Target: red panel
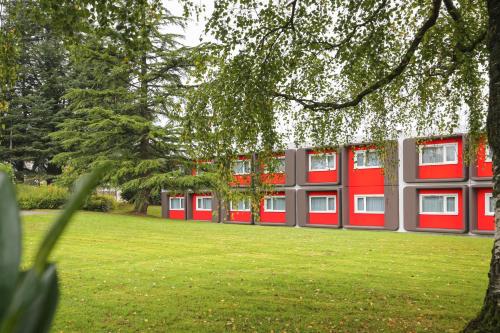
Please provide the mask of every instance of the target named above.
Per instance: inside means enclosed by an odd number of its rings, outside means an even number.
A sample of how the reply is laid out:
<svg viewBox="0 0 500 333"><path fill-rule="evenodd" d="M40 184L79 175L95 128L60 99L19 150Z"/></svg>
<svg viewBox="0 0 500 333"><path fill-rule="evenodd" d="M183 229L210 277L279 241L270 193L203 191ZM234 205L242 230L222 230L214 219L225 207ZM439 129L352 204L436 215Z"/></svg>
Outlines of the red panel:
<svg viewBox="0 0 500 333"><path fill-rule="evenodd" d="M486 147L485 142L484 140L479 143L478 149L476 165L477 169L477 176L480 177L491 177L493 176L492 167L492 162L487 162L485 161L486 155Z"/></svg>
<svg viewBox="0 0 500 333"><path fill-rule="evenodd" d="M427 145L449 143L458 143L458 164L434 165L422 166L418 166L418 174L420 179L427 179L450 178L459 178L463 177L463 158L462 137L454 137L456 138L451 138L431 140L420 143L423 145Z"/></svg>
<svg viewBox="0 0 500 333"><path fill-rule="evenodd" d="M385 223L385 217L383 213L379 214L367 213L355 213L355 207L354 196L357 195L379 194L384 194L384 186L367 186L365 187L353 187L349 188L349 225L358 226L370 226L383 227ZM379 168L374 170L380 170Z"/></svg>
<svg viewBox="0 0 500 333"><path fill-rule="evenodd" d="M492 194L492 189L485 189L481 188L477 190L477 229L481 231L495 231L494 216L489 216L485 214L485 194Z"/></svg>
<svg viewBox="0 0 500 333"><path fill-rule="evenodd" d="M251 221L251 212L241 211L230 211L229 218L230 221L239 222L246 222L250 223Z"/></svg>
<svg viewBox="0 0 500 333"><path fill-rule="evenodd" d="M265 212L264 207L264 200L261 200L260 207L260 221L266 223L286 224L286 212ZM285 192L277 192L272 194L275 196L285 196Z"/></svg>
<svg viewBox="0 0 500 333"><path fill-rule="evenodd" d="M263 183L268 184L285 184L286 182L286 175L283 173L273 173L269 174L265 174L261 175L261 179Z"/></svg>
<svg viewBox="0 0 500 333"><path fill-rule="evenodd" d="M336 213L308 213L309 217L309 224L332 225L338 225L339 221L338 215L339 209L339 199L337 191L319 191L317 192L309 192L307 198L308 202L307 205L309 205L309 196L322 195L328 196L335 195L336 197Z"/></svg>
<svg viewBox="0 0 500 333"><path fill-rule="evenodd" d="M419 223L418 227L422 228L437 229L464 229L463 220L463 198L461 189L423 189L418 191L418 194L458 194L458 215L419 215ZM420 200L419 196L418 200Z"/></svg>
<svg viewBox="0 0 500 333"><path fill-rule="evenodd" d="M383 168L374 168L358 169L354 169L354 151L358 150L375 149L372 147L350 147L348 150L348 184L344 184L347 186L384 186L384 179Z"/></svg>
<svg viewBox="0 0 500 333"><path fill-rule="evenodd" d="M170 219L183 220L185 219L185 214L184 210L170 210L169 213L169 217Z"/></svg>
<svg viewBox="0 0 500 333"><path fill-rule="evenodd" d="M326 171L307 171L307 181L311 183L334 183L338 181L339 154L335 150L317 151L312 150L307 152L307 157L309 160L309 155L312 154L331 153L336 152L336 159L335 163L336 167L336 170Z"/></svg>
<svg viewBox="0 0 500 333"><path fill-rule="evenodd" d="M192 216L193 220L206 221L212 221L212 211L204 211L196 210L196 198L198 197L211 196L211 194L193 194L192 197L192 208L193 212Z"/></svg>

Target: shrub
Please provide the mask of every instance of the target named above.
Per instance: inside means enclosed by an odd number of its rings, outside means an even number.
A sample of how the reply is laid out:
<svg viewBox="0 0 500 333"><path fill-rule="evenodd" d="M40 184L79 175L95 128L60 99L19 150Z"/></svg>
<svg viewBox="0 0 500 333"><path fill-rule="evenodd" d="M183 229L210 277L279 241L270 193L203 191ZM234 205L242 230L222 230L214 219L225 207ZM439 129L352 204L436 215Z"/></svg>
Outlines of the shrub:
<svg viewBox="0 0 500 333"><path fill-rule="evenodd" d="M107 212L115 208L116 204L116 202L113 198L109 196L99 195L94 195L87 199L82 208L84 210L90 211Z"/></svg>
<svg viewBox="0 0 500 333"><path fill-rule="evenodd" d="M20 209L26 210L37 209L57 209L62 207L66 201L69 195L69 193L67 189L52 185L48 186L32 186L20 184L16 186L18 202Z"/></svg>
<svg viewBox="0 0 500 333"><path fill-rule="evenodd" d="M1 163L0 161L0 172L3 172L7 174L11 180L14 180L14 172L13 167L9 164Z"/></svg>

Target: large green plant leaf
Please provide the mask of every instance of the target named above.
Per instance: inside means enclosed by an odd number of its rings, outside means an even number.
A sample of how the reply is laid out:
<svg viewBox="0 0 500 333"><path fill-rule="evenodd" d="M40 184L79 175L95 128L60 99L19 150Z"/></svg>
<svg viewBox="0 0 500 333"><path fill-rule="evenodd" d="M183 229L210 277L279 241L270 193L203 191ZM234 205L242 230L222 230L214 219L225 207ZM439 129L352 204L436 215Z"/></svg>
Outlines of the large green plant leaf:
<svg viewBox="0 0 500 333"><path fill-rule="evenodd" d="M21 227L18 208L15 197L13 186L9 177L5 173L0 173L0 322L4 316L13 294L19 273L19 266L21 258Z"/></svg>

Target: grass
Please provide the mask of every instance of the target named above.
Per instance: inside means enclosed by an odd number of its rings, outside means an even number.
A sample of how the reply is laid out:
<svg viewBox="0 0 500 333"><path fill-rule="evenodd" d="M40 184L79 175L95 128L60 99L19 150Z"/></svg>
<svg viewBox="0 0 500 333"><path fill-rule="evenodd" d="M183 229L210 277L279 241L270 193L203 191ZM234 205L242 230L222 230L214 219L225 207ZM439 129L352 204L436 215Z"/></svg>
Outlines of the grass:
<svg viewBox="0 0 500 333"><path fill-rule="evenodd" d="M62 296L54 327L55 332L290 332L457 332L479 310L485 288L492 238L487 238L363 231L329 230L212 224L203 222L174 222L152 217L123 216L114 214L80 213L75 219L59 245L53 258L58 264L62 288ZM25 266L52 219L50 215L24 216Z"/></svg>

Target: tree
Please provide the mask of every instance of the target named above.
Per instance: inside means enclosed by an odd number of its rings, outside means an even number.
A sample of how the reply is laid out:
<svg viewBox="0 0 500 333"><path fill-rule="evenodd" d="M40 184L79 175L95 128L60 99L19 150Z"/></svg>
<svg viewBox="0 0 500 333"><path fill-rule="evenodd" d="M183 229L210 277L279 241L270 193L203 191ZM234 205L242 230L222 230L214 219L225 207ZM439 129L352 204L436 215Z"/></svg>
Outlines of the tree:
<svg viewBox="0 0 500 333"><path fill-rule="evenodd" d="M187 123L203 146L215 148L232 138L238 147L269 150L279 141L279 129L286 115L295 121L297 142L302 142L307 138L324 146L342 144L356 134L363 133L366 139L383 142L404 133L423 136L455 130L465 118L472 143L476 142L485 130L494 155L494 195L500 199L500 2L493 0L419 0L402 2L393 0L330 1L298 0L263 2L223 0L217 2L206 29L218 40L207 54L208 64L198 78L204 82L191 99ZM500 200L497 200L495 218L496 232L489 275L489 282L482 310L465 328L466 332L500 332ZM485 88L489 79L489 99Z"/></svg>
<svg viewBox="0 0 500 333"><path fill-rule="evenodd" d="M55 157L55 161L65 167L65 178L71 180L95 165L109 160L113 166L105 180L132 194L136 213L146 214L153 192L160 190L158 184L150 181L156 176L167 173L173 177L178 176L177 167L185 160L179 140L180 133L177 123L178 112L184 86L183 79L190 66L189 50L180 46L177 41L178 36L163 32L166 26L181 24L181 20L168 12L161 3L142 1L130 7L127 1L113 3L119 10L111 28L89 29L72 48L72 61L75 67L75 85L65 95L69 102L68 109L71 113L54 136L65 148L64 152Z"/></svg>
<svg viewBox="0 0 500 333"><path fill-rule="evenodd" d="M37 4L31 1L11 1L2 19L8 21L12 21L19 35L18 54L16 58L17 80L8 93L6 101L10 107L0 119L1 130L0 135L0 159L14 165L17 179L23 179L28 176L35 176L50 182L61 170L50 162L59 149L57 145L48 135L53 132L63 116L62 108L63 104L62 96L65 89L66 54L60 37L52 31L50 27L39 24L33 13L36 8ZM19 5L23 5L23 10L19 10Z"/></svg>

